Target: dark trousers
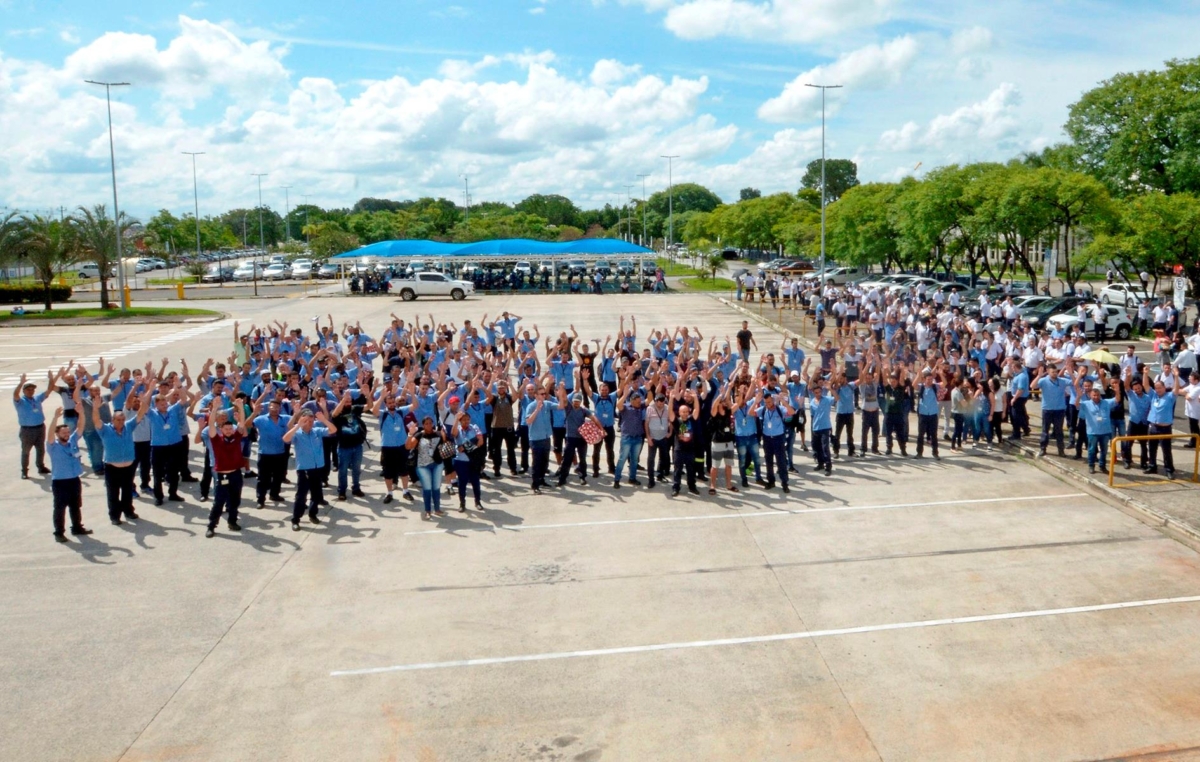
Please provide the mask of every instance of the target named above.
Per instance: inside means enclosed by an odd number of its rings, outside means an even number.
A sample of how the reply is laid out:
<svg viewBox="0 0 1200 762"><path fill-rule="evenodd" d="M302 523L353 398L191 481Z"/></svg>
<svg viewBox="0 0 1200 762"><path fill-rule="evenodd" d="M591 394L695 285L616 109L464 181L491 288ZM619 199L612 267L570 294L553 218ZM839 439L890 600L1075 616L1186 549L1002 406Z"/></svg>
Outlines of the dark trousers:
<svg viewBox="0 0 1200 762"><path fill-rule="evenodd" d="M45 444L46 436L45 423L37 426L22 426L19 433L21 449L20 464L22 474L27 474L31 449L36 452L35 464L39 470L45 470Z"/></svg>
<svg viewBox="0 0 1200 762"><path fill-rule="evenodd" d="M651 484L656 480L665 481L671 467L670 449L671 437L665 437L661 439L651 439L648 457L647 471ZM658 462L656 469L656 458Z"/></svg>
<svg viewBox="0 0 1200 762"><path fill-rule="evenodd" d="M107 504L109 517L114 520L119 519L122 514L128 516L133 515L132 496L135 468L134 464L119 467L111 464L105 464L104 478L107 496Z"/></svg>
<svg viewBox="0 0 1200 762"><path fill-rule="evenodd" d="M338 466L337 443L336 437L327 437L322 440L324 460L320 472L321 476L320 480L322 486L326 486L329 480L329 476L332 468Z"/></svg>
<svg viewBox="0 0 1200 762"><path fill-rule="evenodd" d="M586 441L581 437L565 437L564 455L557 474L558 482L560 486L566 483L572 465L578 463L577 472L581 478L586 478L587 474L586 461Z"/></svg>
<svg viewBox="0 0 1200 762"><path fill-rule="evenodd" d="M205 452L202 475L200 481L200 492L202 497L210 494L214 473L212 469L211 456L206 446L203 451Z"/></svg>
<svg viewBox="0 0 1200 762"><path fill-rule="evenodd" d="M151 446L148 440L147 442L135 442L135 463L138 473L138 483L143 490L149 489L151 482Z"/></svg>
<svg viewBox="0 0 1200 762"><path fill-rule="evenodd" d="M180 476L176 461L179 449L177 444L151 447L151 462L153 473L153 492L156 500L163 500L163 482L167 481L170 496L177 495Z"/></svg>
<svg viewBox="0 0 1200 762"><path fill-rule="evenodd" d="M884 416L884 433L886 440L886 449L889 454L892 452L894 439L898 443L902 454L906 454L906 448L908 439L907 420L903 414L888 414Z"/></svg>
<svg viewBox="0 0 1200 762"><path fill-rule="evenodd" d="M788 466L786 454L786 438L783 434L774 436L764 435L763 440L766 463L768 485L773 485L775 481L775 472L778 468L780 482L784 487L788 487Z"/></svg>
<svg viewBox="0 0 1200 762"><path fill-rule="evenodd" d="M316 517L320 505L323 501L322 480L323 468L297 470L297 490L293 507L293 523L298 522L304 514L307 506L309 517Z"/></svg>
<svg viewBox="0 0 1200 762"><path fill-rule="evenodd" d="M923 455L923 450L926 439L930 442L931 450L934 457L938 457L938 440L937 436L938 418L937 414L930 415L918 415L918 423L917 456Z"/></svg>
<svg viewBox="0 0 1200 762"><path fill-rule="evenodd" d="M529 442L532 452L532 472L531 485L535 489L546 485L551 447L551 439L540 439Z"/></svg>
<svg viewBox="0 0 1200 762"><path fill-rule="evenodd" d="M494 476L500 474L502 458L502 447L506 450L509 470L515 474L517 470L516 459L516 447L518 439L518 432L513 429L493 429L488 440L488 453L492 464Z"/></svg>
<svg viewBox="0 0 1200 762"><path fill-rule="evenodd" d="M464 505L468 485L472 487L474 502L479 503L481 499L480 471L470 459L465 461L455 459L453 463L454 470L457 476L458 493L460 505Z"/></svg>
<svg viewBox="0 0 1200 762"><path fill-rule="evenodd" d="M256 487L257 502L264 503L268 495L274 500L283 500L280 491L287 468L287 453L271 454L260 454L258 460L259 472Z"/></svg>
<svg viewBox="0 0 1200 762"><path fill-rule="evenodd" d="M1074 425L1070 433L1071 439L1074 443L1075 453L1076 457L1081 457L1083 450L1087 443L1086 419L1077 415Z"/></svg>
<svg viewBox="0 0 1200 762"><path fill-rule="evenodd" d="M878 454L880 427L880 412L877 410L864 410L861 415L860 451L867 452L868 432L871 436L871 451Z"/></svg>
<svg viewBox="0 0 1200 762"><path fill-rule="evenodd" d="M82 527L81 503L82 505L81 482L77 476L73 478L56 480L51 481L53 500L53 521L55 534L60 535L65 534L65 520L68 510L70 515L72 529L78 529Z"/></svg>
<svg viewBox="0 0 1200 762"><path fill-rule="evenodd" d="M215 489L212 508L209 515L208 528L215 529L219 521L223 511L228 510L228 520L229 524L236 524L238 517L238 509L241 502L244 479L242 471L240 469L227 473L215 473Z"/></svg>
<svg viewBox="0 0 1200 762"><path fill-rule="evenodd" d="M615 468L614 451L615 431L612 426L604 426L605 434L604 439L592 446L592 466L594 475L598 476L601 447L603 446L606 456L607 465L609 473L615 473Z"/></svg>
<svg viewBox="0 0 1200 762"><path fill-rule="evenodd" d="M1042 410L1042 432L1040 442L1040 448L1044 453L1049 443L1052 430L1058 451L1061 455L1064 448L1063 424L1066 414L1065 410Z"/></svg>
<svg viewBox="0 0 1200 762"><path fill-rule="evenodd" d="M1010 421L1013 431L1012 436L1019 439L1023 436L1028 436L1031 432L1028 414L1026 407L1028 398L1023 396L1012 400L1010 411Z"/></svg>
<svg viewBox="0 0 1200 762"><path fill-rule="evenodd" d="M835 454L840 454L840 442L843 430L845 431L849 456L853 457L855 453L854 436L854 417L853 413L838 413L836 416L835 431L831 442L833 450Z"/></svg>
<svg viewBox="0 0 1200 762"><path fill-rule="evenodd" d="M1155 467L1158 451L1161 447L1164 468L1168 471L1174 471L1173 457L1170 438L1161 440L1149 440L1149 467ZM1150 423L1149 428L1149 435L1168 435L1174 433L1171 425L1161 425Z"/></svg>
<svg viewBox="0 0 1200 762"><path fill-rule="evenodd" d="M524 425L520 425L517 430L520 449L520 468L523 473L529 469L529 453L531 446L528 433L528 427Z"/></svg>
<svg viewBox="0 0 1200 762"><path fill-rule="evenodd" d="M673 488L674 492L680 490L685 472L688 490L696 490L697 476L701 470L704 456L691 449L685 449L677 447L674 452Z"/></svg>
<svg viewBox="0 0 1200 762"><path fill-rule="evenodd" d="M811 430L812 447L813 455L819 468L830 470L832 465L830 447L831 429Z"/></svg>
<svg viewBox="0 0 1200 762"><path fill-rule="evenodd" d="M188 437L184 435L174 447L175 451L173 462L173 467L175 470L178 478L188 480L193 478L190 469L189 459L190 453L190 445Z"/></svg>
<svg viewBox="0 0 1200 762"><path fill-rule="evenodd" d="M1069 404L1066 410L1065 417L1069 442L1068 447L1074 447L1076 443L1076 433L1078 429L1078 407L1074 405Z"/></svg>
<svg viewBox="0 0 1200 762"><path fill-rule="evenodd" d="M1135 423L1130 421L1128 425L1128 436L1146 436L1149 432L1149 426L1147 422ZM1139 467L1146 468L1148 461L1148 453L1147 442L1143 440L1138 442L1140 453ZM1132 457L1133 441L1122 442L1123 458L1127 463L1132 462Z"/></svg>

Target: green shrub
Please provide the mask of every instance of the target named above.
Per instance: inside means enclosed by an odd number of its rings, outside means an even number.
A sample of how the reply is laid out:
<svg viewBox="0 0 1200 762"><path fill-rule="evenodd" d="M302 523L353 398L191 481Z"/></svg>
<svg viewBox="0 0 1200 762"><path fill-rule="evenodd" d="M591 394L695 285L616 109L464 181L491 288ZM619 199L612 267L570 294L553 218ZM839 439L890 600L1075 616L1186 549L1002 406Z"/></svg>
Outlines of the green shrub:
<svg viewBox="0 0 1200 762"><path fill-rule="evenodd" d="M0 304L40 304L44 302L45 291L43 286L34 284L16 285L0 284ZM51 285L50 292L52 301L57 302L67 301L72 295L72 288L68 286Z"/></svg>

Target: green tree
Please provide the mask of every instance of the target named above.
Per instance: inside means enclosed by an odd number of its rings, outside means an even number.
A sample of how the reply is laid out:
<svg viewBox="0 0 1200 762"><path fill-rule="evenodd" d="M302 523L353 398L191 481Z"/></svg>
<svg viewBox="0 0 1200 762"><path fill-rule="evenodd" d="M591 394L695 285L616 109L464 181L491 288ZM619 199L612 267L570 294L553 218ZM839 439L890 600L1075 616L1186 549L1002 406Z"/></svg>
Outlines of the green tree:
<svg viewBox="0 0 1200 762"><path fill-rule="evenodd" d="M891 267L898 266L900 232L896 225L893 207L903 188L917 184L916 180L908 177L903 184L870 183L853 187L827 209L826 236L827 253L837 261L846 265Z"/></svg>
<svg viewBox="0 0 1200 762"><path fill-rule="evenodd" d="M1034 182L1034 172L1025 164L1013 162L1003 169L981 178L971 192L979 197L976 214L981 225L995 240L1007 255L999 273L1002 278L1010 258L1015 269L1020 266L1037 291L1038 275L1037 264L1040 260L1041 249L1035 244L1052 229L1053 222L1051 209L1043 204L1035 203L1027 197Z"/></svg>
<svg viewBox="0 0 1200 762"><path fill-rule="evenodd" d="M759 189L751 187L741 188L739 195L739 200L744 201L761 197L762 193Z"/></svg>
<svg viewBox="0 0 1200 762"><path fill-rule="evenodd" d="M15 264L18 256L18 244L22 231L21 218L19 212L11 211L0 217L0 266L7 269Z"/></svg>
<svg viewBox="0 0 1200 762"><path fill-rule="evenodd" d="M33 268L35 277L44 287L44 308L48 311L52 310L51 287L55 278L66 268L78 261L80 252L80 244L75 226L72 222L56 220L50 217L35 216L22 216L15 241L17 257Z"/></svg>
<svg viewBox="0 0 1200 762"><path fill-rule="evenodd" d="M1113 267L1127 282L1136 281L1138 273L1144 270L1152 275L1152 291L1158 292L1160 275L1181 264L1194 285L1200 282L1200 199L1191 194L1181 193L1168 196L1162 193L1150 193L1124 201L1119 206L1116 224L1098 234L1086 248L1083 256L1089 264Z"/></svg>
<svg viewBox="0 0 1200 762"><path fill-rule="evenodd" d="M90 208L80 206L72 217L72 221L80 255L96 264L100 272L100 305L105 308L109 308L108 273L114 265L121 266L117 259L116 226L112 218L108 217L105 204L98 204ZM135 221L121 211L119 223L120 234L123 241L126 234Z"/></svg>
<svg viewBox="0 0 1200 762"><path fill-rule="evenodd" d="M397 211L405 208L404 202L400 202L387 199L382 199L365 197L356 202L350 213L389 211Z"/></svg>
<svg viewBox="0 0 1200 762"><path fill-rule="evenodd" d="M1119 195L1155 190L1167 193L1200 191L1200 58L1168 61L1164 70L1119 74L1087 92L1072 106L1064 128L1076 146L1081 163L1091 175L1101 180L1110 190Z"/></svg>
<svg viewBox="0 0 1200 762"><path fill-rule="evenodd" d="M309 246L312 256L319 259L326 259L339 254L351 251L359 247L359 238L354 234L346 231L336 224L329 222L320 222L304 227L301 232L309 238Z"/></svg>
<svg viewBox="0 0 1200 762"><path fill-rule="evenodd" d="M547 220L549 224L559 226L565 225L578 226L580 219L580 209L569 199L560 195L550 195L534 194L517 203L514 208L516 212L522 212L540 217Z"/></svg>
<svg viewBox="0 0 1200 762"><path fill-rule="evenodd" d="M647 201L647 219L649 234L654 237L666 237L667 232L669 213L673 207L675 217L675 235L677 240L680 235L679 215L689 211L711 212L722 204L720 197L703 186L693 183L674 184L673 191L663 190L652 194Z"/></svg>
<svg viewBox="0 0 1200 762"><path fill-rule="evenodd" d="M710 271L712 279L715 279L718 271L725 267L725 260L723 254L719 251L713 251L708 253L705 262L705 266Z"/></svg>
<svg viewBox="0 0 1200 762"><path fill-rule="evenodd" d="M856 162L846 159L825 159L825 173L826 187L825 198L827 204L840 198L845 192L859 184ZM821 160L817 159L809 163L801 180L802 188L818 191L818 199L821 185Z"/></svg>
<svg viewBox="0 0 1200 762"><path fill-rule="evenodd" d="M1048 168L1042 168L1033 171L1023 183L1019 203L1035 205L1029 213L1045 213L1049 220L1050 235L1059 243L1058 251L1062 252L1065 269L1065 281L1072 290L1089 263L1086 257L1076 259L1068 244L1082 226L1103 224L1112 211L1109 194L1101 183L1089 175Z"/></svg>

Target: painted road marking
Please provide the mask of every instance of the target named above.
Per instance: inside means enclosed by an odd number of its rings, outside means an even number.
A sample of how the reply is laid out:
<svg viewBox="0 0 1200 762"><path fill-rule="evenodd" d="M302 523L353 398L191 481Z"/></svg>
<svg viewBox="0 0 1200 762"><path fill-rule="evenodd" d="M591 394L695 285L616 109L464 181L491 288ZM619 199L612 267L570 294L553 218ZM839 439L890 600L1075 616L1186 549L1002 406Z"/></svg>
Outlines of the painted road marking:
<svg viewBox="0 0 1200 762"><path fill-rule="evenodd" d="M1067 493L1061 494L1014 497L875 505L856 505L804 508L788 510L774 508L763 512L659 517L649 518L587 521L581 522L529 525L524 524L504 525L490 525L449 529L439 529L405 532L405 536L444 534L471 531L493 532L497 530L516 531L654 523L699 521L787 516L818 513L947 506L1048 500L1065 498L1086 497L1087 493Z"/></svg>
<svg viewBox="0 0 1200 762"><path fill-rule="evenodd" d="M1069 615L1086 613L1200 602L1199 596L1193 596L1143 600L1063 608L1026 611L853 627L701 641L679 642L573 651L407 664L371 668L333 671L329 676L336 677L440 669L619 655L685 649L756 644L934 627Z"/></svg>

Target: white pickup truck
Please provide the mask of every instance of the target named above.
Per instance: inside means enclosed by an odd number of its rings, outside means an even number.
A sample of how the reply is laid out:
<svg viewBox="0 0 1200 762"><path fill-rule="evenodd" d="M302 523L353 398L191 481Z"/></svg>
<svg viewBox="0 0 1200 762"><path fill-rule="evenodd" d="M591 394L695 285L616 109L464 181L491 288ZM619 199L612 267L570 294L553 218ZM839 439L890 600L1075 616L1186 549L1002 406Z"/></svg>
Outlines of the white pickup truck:
<svg viewBox="0 0 1200 762"><path fill-rule="evenodd" d="M461 300L474 293L475 289L474 285L471 281L454 280L439 272L428 271L416 272L412 278L399 279L392 281L392 289L398 292L403 301L411 301L421 297L443 297L448 296L455 300Z"/></svg>

